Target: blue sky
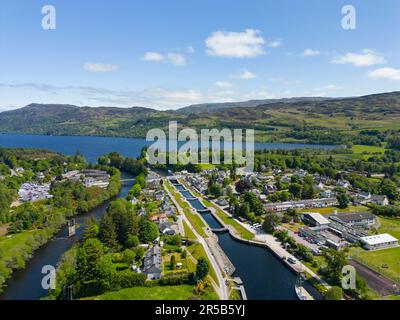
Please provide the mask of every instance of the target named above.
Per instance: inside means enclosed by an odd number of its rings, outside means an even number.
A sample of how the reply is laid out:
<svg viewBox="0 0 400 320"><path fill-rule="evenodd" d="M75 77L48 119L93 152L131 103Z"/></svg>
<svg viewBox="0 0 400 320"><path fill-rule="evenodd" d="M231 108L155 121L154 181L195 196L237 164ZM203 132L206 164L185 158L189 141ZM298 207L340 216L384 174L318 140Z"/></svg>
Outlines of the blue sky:
<svg viewBox="0 0 400 320"><path fill-rule="evenodd" d="M400 80L400 0L323 1L317 0L249 0L245 1L207 0L197 1L159 0L133 1L123 0L49 1L2 0L0 26L0 111L33 103L63 103L94 106L142 106L160 109L174 109L191 104L300 96L349 96L399 90ZM356 30L344 30L341 25L343 5L352 4L356 10ZM44 5L53 5L56 10L56 30L43 30L41 9Z"/></svg>

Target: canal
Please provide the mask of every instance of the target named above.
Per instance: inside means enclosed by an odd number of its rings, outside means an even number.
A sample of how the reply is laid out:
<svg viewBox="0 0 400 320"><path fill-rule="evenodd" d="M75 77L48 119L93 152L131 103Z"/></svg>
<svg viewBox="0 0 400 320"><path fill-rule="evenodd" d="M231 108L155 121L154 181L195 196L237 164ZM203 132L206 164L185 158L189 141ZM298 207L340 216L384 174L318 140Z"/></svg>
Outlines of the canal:
<svg viewBox="0 0 400 320"><path fill-rule="evenodd" d="M267 248L246 244L235 239L228 233L217 233L220 246L236 268L233 277L240 277L244 284L248 300L298 300L295 290L297 275L283 263L271 252ZM217 229L223 227L214 217L209 210L203 206L201 202L196 198L181 184L173 184L177 189L202 216L211 229ZM318 298L317 292L307 283L303 286L316 298Z"/></svg>
<svg viewBox="0 0 400 320"><path fill-rule="evenodd" d="M43 266L48 265L56 266L64 252L68 250L81 238L85 225L85 220L90 217L94 217L98 220L105 213L108 207L109 203L116 199L111 199L88 213L75 218L77 226L76 236L70 238L66 237L66 227L59 231L57 235L43 246L34 252L33 257L26 264L24 269L13 272L12 276L7 282L3 292L0 296L0 300L37 300L47 295L47 290L42 289L41 282L44 275L41 272ZM123 185L117 197L125 197L131 188L132 183ZM123 173L121 179L133 178L133 176Z"/></svg>

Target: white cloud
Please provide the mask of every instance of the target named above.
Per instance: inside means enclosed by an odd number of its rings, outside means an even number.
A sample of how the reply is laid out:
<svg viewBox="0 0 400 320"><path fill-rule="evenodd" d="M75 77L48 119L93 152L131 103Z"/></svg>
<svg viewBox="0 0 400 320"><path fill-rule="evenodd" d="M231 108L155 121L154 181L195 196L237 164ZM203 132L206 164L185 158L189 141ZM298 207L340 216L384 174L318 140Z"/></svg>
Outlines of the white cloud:
<svg viewBox="0 0 400 320"><path fill-rule="evenodd" d="M170 53L164 54L166 55L156 52L147 52L143 57L144 62L145 61L156 62L169 62L177 66L183 66L187 64L187 62L185 56L181 54L177 53Z"/></svg>
<svg viewBox="0 0 400 320"><path fill-rule="evenodd" d="M265 43L264 39L259 35L261 31L253 29L247 29L242 32L235 32L215 31L211 36L206 39L207 54L213 56L236 58L249 58L258 56L264 54L263 46Z"/></svg>
<svg viewBox="0 0 400 320"><path fill-rule="evenodd" d="M186 49L187 53L193 54L194 52L195 54L195 50L193 46L188 46Z"/></svg>
<svg viewBox="0 0 400 320"><path fill-rule="evenodd" d="M177 66L183 66L187 64L186 59L182 54L174 53L168 53L167 56L168 61Z"/></svg>
<svg viewBox="0 0 400 320"><path fill-rule="evenodd" d="M83 66L84 69L90 72L110 72L117 71L119 68L119 66L114 64L110 64L92 63L85 63Z"/></svg>
<svg viewBox="0 0 400 320"><path fill-rule="evenodd" d="M277 48L282 46L282 44L283 44L281 39L278 39L274 40L268 43L267 46L271 48Z"/></svg>
<svg viewBox="0 0 400 320"><path fill-rule="evenodd" d="M389 67L384 67L386 68L381 68L371 71L370 70L367 74L370 78L375 79L387 79L396 81L400 81L400 69L391 68Z"/></svg>
<svg viewBox="0 0 400 320"><path fill-rule="evenodd" d="M323 89L328 90L333 90L331 91L337 90L344 89L340 86L335 85L337 84L328 84L327 86L323 87Z"/></svg>
<svg viewBox="0 0 400 320"><path fill-rule="evenodd" d="M234 87L234 84L228 81L218 81L214 84L218 87L223 88L230 88Z"/></svg>
<svg viewBox="0 0 400 320"><path fill-rule="evenodd" d="M360 53L348 53L344 55L335 57L331 61L331 63L338 64L351 64L357 67L370 66L378 64L382 64L386 63L385 58L382 56L376 53L373 50L365 49Z"/></svg>
<svg viewBox="0 0 400 320"><path fill-rule="evenodd" d="M308 57L317 56L321 54L321 52L317 50L315 50L308 48L309 49L305 49L301 55L305 57Z"/></svg>
<svg viewBox="0 0 400 320"><path fill-rule="evenodd" d="M231 78L235 79L248 80L249 80L256 77L256 75L255 74L251 72L246 69L242 69L238 74L231 75Z"/></svg>
<svg viewBox="0 0 400 320"><path fill-rule="evenodd" d="M143 58L143 60L148 61L153 61L157 62L164 61L165 59L164 55L161 54L157 52L146 52Z"/></svg>

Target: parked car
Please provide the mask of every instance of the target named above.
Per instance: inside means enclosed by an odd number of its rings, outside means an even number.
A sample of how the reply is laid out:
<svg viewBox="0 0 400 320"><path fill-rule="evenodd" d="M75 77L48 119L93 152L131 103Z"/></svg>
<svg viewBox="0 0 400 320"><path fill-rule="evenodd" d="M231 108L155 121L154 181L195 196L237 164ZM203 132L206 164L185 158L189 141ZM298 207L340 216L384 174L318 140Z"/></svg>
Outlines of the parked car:
<svg viewBox="0 0 400 320"><path fill-rule="evenodd" d="M289 257L288 260L288 262L292 264L296 264L297 263L297 259L293 258L294 257Z"/></svg>

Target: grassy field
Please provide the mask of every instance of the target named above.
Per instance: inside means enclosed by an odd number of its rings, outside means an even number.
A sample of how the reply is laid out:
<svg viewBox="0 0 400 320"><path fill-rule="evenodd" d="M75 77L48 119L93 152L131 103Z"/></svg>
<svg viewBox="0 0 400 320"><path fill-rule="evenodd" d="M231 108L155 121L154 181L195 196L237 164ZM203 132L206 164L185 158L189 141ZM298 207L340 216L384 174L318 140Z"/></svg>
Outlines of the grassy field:
<svg viewBox="0 0 400 320"><path fill-rule="evenodd" d="M231 217L230 217L226 214L219 208L213 204L209 201L203 199L203 203L208 207L212 207L216 209L216 213L217 215L225 224L230 225L234 228L241 237L247 240L250 240L254 238L254 235L235 220Z"/></svg>
<svg viewBox="0 0 400 320"><path fill-rule="evenodd" d="M375 251L368 251L358 247L359 248L350 248L350 255L356 260L364 264L374 270L385 275L395 281L400 283L400 248L393 248Z"/></svg>
<svg viewBox="0 0 400 320"><path fill-rule="evenodd" d="M145 287L137 287L125 289L119 291L109 292L95 297L85 298L85 300L187 300L193 297L197 297L206 300L218 300L218 298L214 291L210 289L203 296L198 296L194 293L193 286L187 285L180 285L178 286L167 286Z"/></svg>
<svg viewBox="0 0 400 320"><path fill-rule="evenodd" d="M186 222L186 221L182 220L183 224L185 236L186 237L189 239L194 239L192 240L196 239L196 237L191 229Z"/></svg>
<svg viewBox="0 0 400 320"><path fill-rule="evenodd" d="M166 255L162 257L163 263L163 272L165 275L173 273L188 272L188 265L187 260L189 259L183 259L181 258L181 254L177 253L172 253ZM182 267L180 268L171 269L171 263L170 265L171 257L175 255L176 263L182 263Z"/></svg>
<svg viewBox="0 0 400 320"><path fill-rule="evenodd" d="M379 229L379 233L388 233L397 238L398 239L400 239L400 219L394 219L382 217L378 217L380 225Z"/></svg>
<svg viewBox="0 0 400 320"><path fill-rule="evenodd" d="M205 258L210 268L210 272L209 270L210 275L219 287L219 283L218 278L214 269L210 262L206 253L203 247L200 243L195 243L188 247L188 252L192 255L194 259L198 260L201 257Z"/></svg>

